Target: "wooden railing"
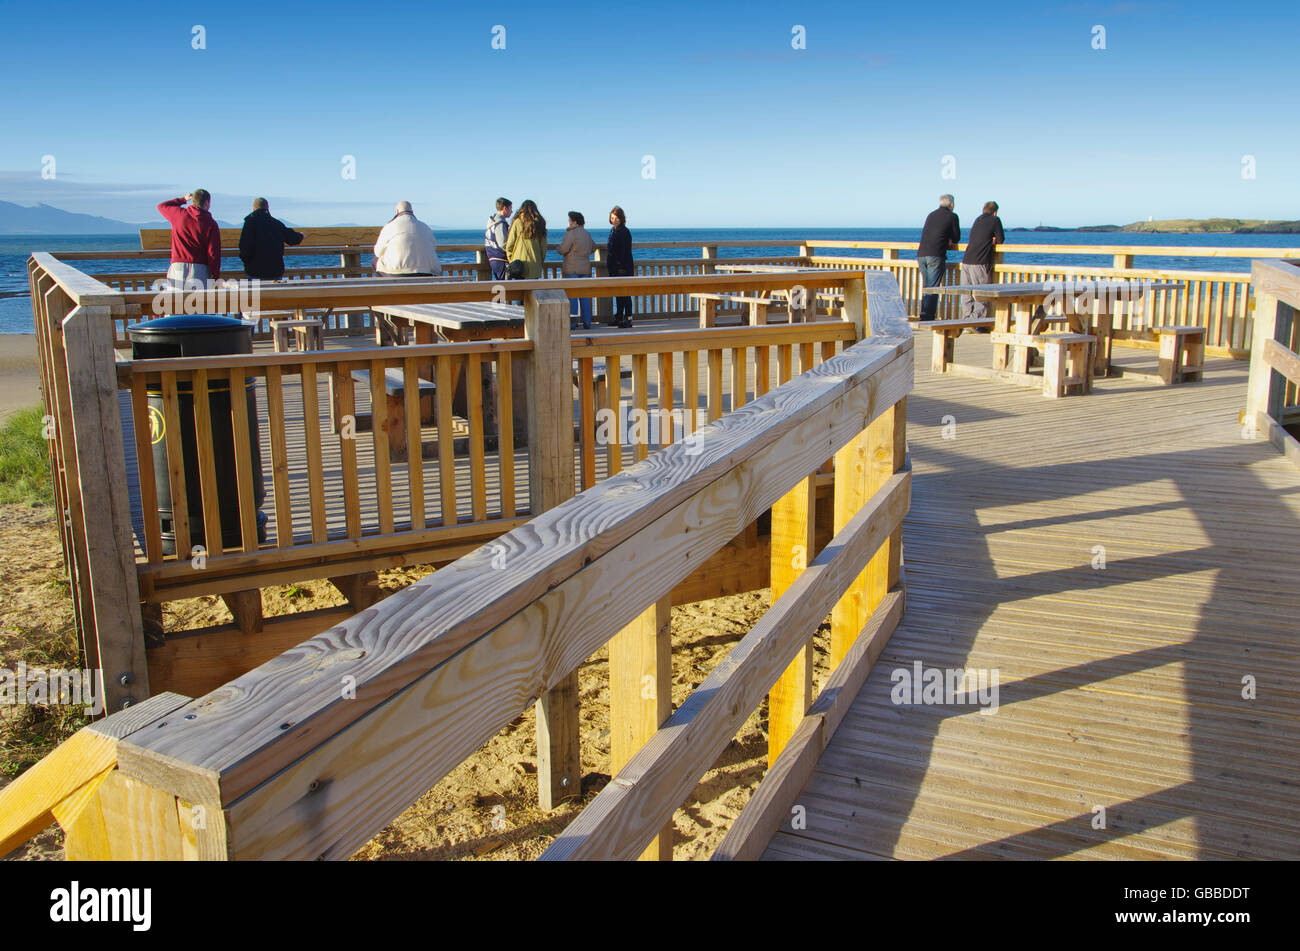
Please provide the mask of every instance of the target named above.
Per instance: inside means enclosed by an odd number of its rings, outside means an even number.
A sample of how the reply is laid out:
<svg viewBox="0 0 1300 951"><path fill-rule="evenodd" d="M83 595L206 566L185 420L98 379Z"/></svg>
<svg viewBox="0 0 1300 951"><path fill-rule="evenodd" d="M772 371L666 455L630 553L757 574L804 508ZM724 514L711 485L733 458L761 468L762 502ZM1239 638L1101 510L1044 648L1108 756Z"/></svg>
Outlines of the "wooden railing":
<svg viewBox="0 0 1300 951"><path fill-rule="evenodd" d="M155 360L115 360L113 329L184 304L186 296L115 290L42 253L29 262L46 405L55 435L51 456L59 509L65 513L64 547L87 658L102 661L110 679L110 709L150 694L147 666L171 654L137 649L142 624L161 635L161 603L198 594L222 595L243 631L260 630L260 586L329 577L359 610L368 601L356 596L361 575L397 563L444 564L518 524L531 512L532 490L522 480L517 444L541 407L524 402L519 389L534 342L526 340ZM747 400L763 393L796 349L806 370L854 336L849 325L835 319L784 327L738 327L619 335L617 340L569 339L566 300L554 305L548 332L559 335L583 385L578 419L582 450L571 464L584 487ZM260 287L256 310L340 311L385 302L484 301L498 296L499 287L480 281L297 280ZM692 292L798 286L804 276L714 274L573 280L595 293L621 291L688 298ZM196 469L180 466L182 403L191 405L200 435L228 422L238 471L219 470L211 453L200 453ZM132 575L130 584L115 587L99 612L93 567L101 559ZM73 375L68 332L75 323L79 347L96 346L95 378ZM221 674L208 653L193 657L200 680L171 666L167 682L198 686ZM651 424L693 398L703 405L661 436ZM507 299L565 286L563 281L509 281ZM215 420L201 395L216 388L228 392L230 420ZM606 444L598 445L597 390L608 393ZM637 410L648 435L623 446L630 410ZM497 382L497 387L464 386L463 407L451 407L456 378ZM861 272L827 271L824 283L843 291ZM154 485L166 487L171 498L169 525L164 526ZM82 417L84 436L76 429L79 384L95 417ZM83 512L116 512L121 504L121 523L88 520ZM620 391L624 367L635 383L626 413ZM248 458L256 447L266 464L262 485ZM724 352L739 361L724 378L715 363ZM223 524L221 499L234 495L237 512ZM705 401L698 401L700 360L708 371ZM453 438L429 439L422 424L443 433L446 420ZM413 376L435 382L436 397L423 393ZM166 463L155 462L155 439L167 447ZM216 297L205 312L237 309ZM358 429L344 422L368 416L372 425ZM648 371L651 352L658 375L652 391ZM93 483L82 483L81 469L95 472Z"/></svg>
<svg viewBox="0 0 1300 951"><path fill-rule="evenodd" d="M1181 290L1156 292L1143 311L1118 315L1117 338L1129 338L1138 346L1155 346L1149 327L1167 325L1206 325L1208 346L1213 355L1247 358L1252 340L1250 275L1245 272L1186 270L1134 266L1137 258L1184 257L1215 259L1252 258L1300 258L1300 249L1196 246L1006 244L996 254L995 279L1006 282L1077 278L1127 278L1182 282ZM638 242L636 250L699 249L699 256L665 259L637 258L637 275L658 276L711 273L716 263L855 268L888 272L896 278L911 316L919 314L921 283L914 258L916 243L908 242L813 239L743 239L707 240ZM374 270L359 263L370 248L358 245L286 247L287 256L340 254L338 268L288 268L286 278L292 280L369 276ZM490 271L481 244L450 244L439 247L445 273L471 280L490 280ZM636 295L633 311L642 316L676 316L691 313L691 302L681 295ZM1028 255L1110 256L1111 267L1027 264L1019 260ZM166 259L166 249L125 252L67 252L57 255L61 260L110 259ZM162 275L161 271L99 275L100 281L123 290L145 290ZM764 247L791 248L791 255L719 258L719 248L754 247L757 240ZM326 316L331 328L341 332L364 332L369 318ZM944 295L939 303L941 317L954 317L960 301ZM596 249L592 273L604 276L604 248ZM946 282L959 281L960 266L955 259L947 268ZM597 298L597 317L611 314L611 300ZM560 262L546 261L545 277L560 277ZM473 254L473 262L448 262L447 254ZM879 256L848 256L845 252L878 252ZM240 271L226 275L238 279Z"/></svg>
<svg viewBox="0 0 1300 951"><path fill-rule="evenodd" d="M1079 279L1113 280L1119 278L1160 282L1182 282L1182 288L1153 291L1140 309L1137 300L1127 301L1116 315L1115 339L1156 344L1150 330L1154 326L1195 325L1207 327L1207 347L1216 355L1244 358L1250 353L1250 317L1253 306L1249 273L1125 268L1070 267L998 263L993 276L998 282L1007 283ZM915 260L818 256L811 259L810 266L834 268L859 267L887 272L896 278L911 314L919 314L922 284ZM949 319L959 317L960 298L944 294L939 301L938 318ZM948 263L944 283L960 283L960 263Z"/></svg>
<svg viewBox="0 0 1300 951"><path fill-rule="evenodd" d="M749 855L782 817L804 773L902 615L901 522L909 501L904 402L913 378L911 333L893 282L880 276L842 278L827 272L829 286L842 281L853 346L573 497L572 351L563 333L547 333L549 311L568 307L555 291L526 288L527 365L532 519L474 552L198 700L165 694L86 729L0 794L0 854L55 818L65 828L69 858L345 858L536 700L544 722L547 703L594 651L610 644L612 730L633 739L614 755L614 780L561 836L545 857L621 858L668 853L664 825L747 716L770 690L770 772L727 846L727 855ZM772 513L772 608L670 719L665 600L675 586L769 508ZM816 553L810 519L816 475L830 456L835 467L835 539ZM811 696L812 636L831 613L830 679L819 699ZM806 346L797 335L763 337L784 328L742 328L747 347L776 346L778 366L790 367L780 348ZM541 730L539 766L555 757L567 740ZM680 352L710 352L719 342L702 334ZM577 349L580 363L597 357L594 345ZM640 674L650 660L652 691ZM668 353L664 340L644 352Z"/></svg>
<svg viewBox="0 0 1300 951"><path fill-rule="evenodd" d="M1300 364L1300 323L1295 318L1300 305L1300 267L1280 262L1257 260L1252 265L1252 281L1256 302L1254 332L1246 406L1243 416L1243 435L1251 437L1261 435L1267 438L1295 464L1300 466Z"/></svg>

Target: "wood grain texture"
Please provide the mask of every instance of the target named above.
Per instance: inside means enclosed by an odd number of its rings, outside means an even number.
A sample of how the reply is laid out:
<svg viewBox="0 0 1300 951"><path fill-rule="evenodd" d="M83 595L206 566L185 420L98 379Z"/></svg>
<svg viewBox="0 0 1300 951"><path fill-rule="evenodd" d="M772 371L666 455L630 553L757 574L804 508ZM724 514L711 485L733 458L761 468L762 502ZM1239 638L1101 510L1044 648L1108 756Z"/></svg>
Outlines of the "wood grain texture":
<svg viewBox="0 0 1300 951"><path fill-rule="evenodd" d="M903 517L909 502L910 474L901 473L863 508L802 573L661 728L652 739L541 856L545 859L625 859L636 855L658 826L658 822L689 794L781 672L814 631L847 584L860 573L870 555Z"/></svg>
<svg viewBox="0 0 1300 951"><path fill-rule="evenodd" d="M105 674L105 709L112 713L122 708L124 701L137 702L149 696L139 589L134 559L122 430L118 424L119 411L109 311L101 306L75 309L63 323L72 418L81 495L86 516L84 527L98 661Z"/></svg>
<svg viewBox="0 0 1300 951"><path fill-rule="evenodd" d="M96 784L116 765L117 747L120 740L184 705L190 697L163 692L78 730L48 755L0 790L0 858L45 828L57 818L66 830L81 808L64 809L68 800L88 785ZM76 805L85 808L85 798Z"/></svg>
<svg viewBox="0 0 1300 951"><path fill-rule="evenodd" d="M189 801L241 800L235 849L241 854L349 855L396 802L409 802L518 713L528 699L557 682L638 613L625 599L607 600L635 570L647 596L660 597L694 569L692 565L729 541L801 477L869 421L872 410L902 396L911 384L911 351L902 344L865 343L846 351L790 386L771 393L702 433L694 454L685 444L673 446L503 537L510 571L484 571L491 554L461 560L193 705L197 720L159 730L121 757L125 769L175 790ZM401 747L402 767L379 796L345 791L366 786L368 771L400 747L355 743L376 731L402 733L426 752ZM306 841L286 837L278 816L285 808L328 811ZM337 794L302 801L305 773L327 774ZM472 689L480 715L470 721L455 711L454 696ZM410 710L434 702L441 713L411 734ZM401 673L377 655L400 653L418 680L403 688ZM659 540L652 582L637 531ZM357 699L338 703L338 677L357 676ZM826 428L807 429L806 422L837 407ZM259 706L265 728L240 715ZM276 781L244 797L261 779L280 773ZM490 688L468 673L477 669L498 686ZM302 695L287 706L286 690ZM230 730L216 741L221 720ZM290 771L283 767L307 753ZM514 604L533 604L516 614Z"/></svg>

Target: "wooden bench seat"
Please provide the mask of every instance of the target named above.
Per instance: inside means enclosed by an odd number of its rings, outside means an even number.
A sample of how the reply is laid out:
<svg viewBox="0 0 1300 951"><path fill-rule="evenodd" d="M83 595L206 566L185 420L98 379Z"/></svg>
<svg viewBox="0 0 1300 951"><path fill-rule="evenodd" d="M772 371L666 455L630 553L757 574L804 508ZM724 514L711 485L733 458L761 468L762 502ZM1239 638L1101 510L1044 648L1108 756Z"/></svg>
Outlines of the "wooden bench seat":
<svg viewBox="0 0 1300 951"><path fill-rule="evenodd" d="M324 349L323 342L324 321L315 318L271 319L270 326L272 331L274 352L286 352L290 350L290 341L291 333L299 351L320 350Z"/></svg>
<svg viewBox="0 0 1300 951"><path fill-rule="evenodd" d="M1159 326L1151 328L1159 340L1159 355L1158 374L1163 383L1169 385L1202 380L1203 373L1206 327L1198 326Z"/></svg>
<svg viewBox="0 0 1300 951"><path fill-rule="evenodd" d="M1059 398L1075 392L1081 395L1091 393L1094 367L1093 350L1097 339L1093 335L1073 333L1046 333L1037 335L1044 351L1043 393L1046 398Z"/></svg>
<svg viewBox="0 0 1300 951"><path fill-rule="evenodd" d="M405 407L405 379L401 368L385 368L384 385L386 398L385 415L387 422L389 457L391 461L405 461L407 457L407 437ZM422 402L421 411L422 418L432 418L432 397L436 390L434 382L421 379L419 383L419 398ZM370 370L354 369L350 372L354 383L369 392L371 384ZM368 427L358 415L356 427L358 431L373 427L375 423L373 411L377 408L373 407Z"/></svg>
<svg viewBox="0 0 1300 951"><path fill-rule="evenodd" d="M932 360L932 372L944 373L953 362L955 350L955 339L965 331L994 327L994 318L967 318L938 321L927 321L918 325L918 329L923 328L933 332Z"/></svg>
<svg viewBox="0 0 1300 951"><path fill-rule="evenodd" d="M704 328L716 326L716 311L719 303L732 303L746 306L748 310L747 325L767 325L767 310L775 301L773 297L754 296L737 293L723 293L701 292L691 294L698 302L700 318L699 327ZM808 322L815 319L815 302L817 295L809 295L808 306L802 309L795 308L789 304L790 291L779 288L771 293L776 296L784 296L787 300L787 309L791 323Z"/></svg>

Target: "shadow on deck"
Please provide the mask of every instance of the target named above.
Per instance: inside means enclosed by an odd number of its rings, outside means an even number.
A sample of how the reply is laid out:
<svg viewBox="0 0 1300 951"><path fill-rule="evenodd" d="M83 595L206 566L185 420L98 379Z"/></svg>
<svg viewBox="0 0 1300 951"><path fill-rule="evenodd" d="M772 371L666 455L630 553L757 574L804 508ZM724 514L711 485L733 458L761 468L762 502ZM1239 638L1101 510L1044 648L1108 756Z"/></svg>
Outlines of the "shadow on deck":
<svg viewBox="0 0 1300 951"><path fill-rule="evenodd" d="M1202 384L1164 388L1121 377L1099 382L1092 396L1051 401L1030 390L930 373L927 334L917 336L917 385L908 406L914 501L904 526L907 612L799 797L807 828L782 827L767 848L768 859L979 858L1300 858L1300 689L1300 650L1295 631L1300 605L1300 475L1267 442L1244 440L1236 418L1245 401L1246 364L1213 360ZM996 713L965 703L898 705L891 700L894 671L922 668L996 669L1000 686ZM957 345L959 361L989 365L988 340L966 336ZM1154 352L1119 349L1117 363L1154 366Z"/></svg>

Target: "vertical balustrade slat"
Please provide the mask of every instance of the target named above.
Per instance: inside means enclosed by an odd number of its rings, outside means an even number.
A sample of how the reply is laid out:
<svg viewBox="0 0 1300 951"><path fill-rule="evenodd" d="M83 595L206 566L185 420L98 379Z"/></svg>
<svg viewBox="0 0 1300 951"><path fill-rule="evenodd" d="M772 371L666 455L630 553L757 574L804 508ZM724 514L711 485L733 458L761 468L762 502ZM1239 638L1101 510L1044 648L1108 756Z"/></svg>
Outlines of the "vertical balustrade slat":
<svg viewBox="0 0 1300 951"><path fill-rule="evenodd" d="M636 461L644 460L648 454L648 355L641 353L632 355L633 383L633 406L629 416L636 424L628 427L633 443L634 457Z"/></svg>
<svg viewBox="0 0 1300 951"><path fill-rule="evenodd" d="M674 441L674 418L675 396L674 371L674 352L658 353L657 365L658 411L659 428L657 444L659 449L669 445Z"/></svg>
<svg viewBox="0 0 1300 951"><path fill-rule="evenodd" d="M684 397L685 401L687 434L692 434L696 432L697 428L700 392L699 381L699 351L692 349L684 352L684 364L685 382Z"/></svg>
<svg viewBox="0 0 1300 951"><path fill-rule="evenodd" d="M581 487L585 490L595 484L595 459L596 455L595 438L595 411L594 402L595 388L594 361L590 358L578 359L579 371L578 375L580 434L580 461Z"/></svg>
<svg viewBox="0 0 1300 951"><path fill-rule="evenodd" d="M453 412L454 377L451 356L437 356L436 369L437 424L440 488L440 502L443 526L455 525L458 519L455 458L454 454L455 442Z"/></svg>
<svg viewBox="0 0 1300 951"><path fill-rule="evenodd" d="M737 410L747 402L746 347L731 348L731 412Z"/></svg>
<svg viewBox="0 0 1300 951"><path fill-rule="evenodd" d="M179 388L176 372L166 371L161 374L162 382L166 453L168 462L168 473L173 522L173 531L178 559L185 560L191 557L192 543L188 512L188 497L189 487L186 482L179 410Z"/></svg>
<svg viewBox="0 0 1300 951"><path fill-rule="evenodd" d="M149 410L146 381L142 373L132 377L131 393L138 481L143 522L146 560L151 564L162 561L161 527L158 507L153 455L154 428L151 422L152 416Z"/></svg>
<svg viewBox="0 0 1300 951"><path fill-rule="evenodd" d="M345 512L345 529L348 538L360 538L362 533L360 495L356 440L356 404L355 389L352 374L354 365L340 362L335 368L337 403L337 412L344 421L339 428L339 439L343 485L342 490ZM377 425L377 416L372 405L371 426Z"/></svg>
<svg viewBox="0 0 1300 951"><path fill-rule="evenodd" d="M476 353L467 355L465 373L469 435L471 495L471 513L474 521L485 521L487 516L486 470L484 437L483 401L482 397L483 381L481 355Z"/></svg>
<svg viewBox="0 0 1300 951"><path fill-rule="evenodd" d="M708 372L707 417L709 422L716 421L723 413L723 351L719 349L712 349L707 352Z"/></svg>
<svg viewBox="0 0 1300 951"><path fill-rule="evenodd" d="M421 422L423 414L419 383L419 369L415 358L405 358L402 363L405 411L408 480L409 490L409 510L412 531L426 528L423 461L423 440Z"/></svg>
<svg viewBox="0 0 1300 951"><path fill-rule="evenodd" d="M513 415L513 353L508 352L497 355L498 425L498 449L500 482L501 512L502 518L513 518L516 514Z"/></svg>
<svg viewBox="0 0 1300 951"><path fill-rule="evenodd" d="M276 547L287 547L293 544L292 508L289 490L287 453L281 368L277 364L267 367L267 401L270 436L274 504L276 516Z"/></svg>
<svg viewBox="0 0 1300 951"><path fill-rule="evenodd" d="M192 380L195 429L195 438L200 480L201 506L204 534L204 548L209 555L221 554L224 546L222 537L212 428L209 381L209 370L194 370Z"/></svg>
<svg viewBox="0 0 1300 951"><path fill-rule="evenodd" d="M301 367L301 385L303 409L303 420L308 472L309 509L312 541L319 544L327 539L326 509L324 491L322 448L319 413L318 375L316 365L311 363L304 363Z"/></svg>
<svg viewBox="0 0 1300 951"><path fill-rule="evenodd" d="M372 430L376 491L379 527L381 534L391 534L394 530L394 525L390 449L390 434L395 422L394 415L389 412L386 379L386 361L382 359L370 360L369 378L372 409Z"/></svg>
<svg viewBox="0 0 1300 951"><path fill-rule="evenodd" d="M255 552L258 547L256 505L253 488L252 457L250 439L248 395L246 388L247 370L243 368L230 370L230 408L234 447L240 528L243 552ZM256 405L253 414L256 419Z"/></svg>
<svg viewBox="0 0 1300 951"><path fill-rule="evenodd" d="M622 385L622 355L612 355L606 359L606 392L608 397L609 423L606 429L608 435L607 456L607 475L612 476L621 471L622 465Z"/></svg>

